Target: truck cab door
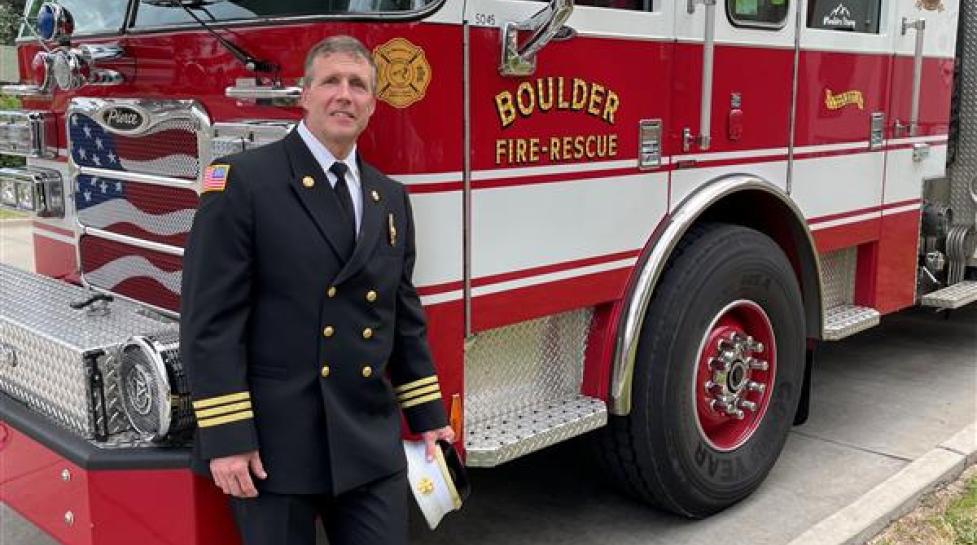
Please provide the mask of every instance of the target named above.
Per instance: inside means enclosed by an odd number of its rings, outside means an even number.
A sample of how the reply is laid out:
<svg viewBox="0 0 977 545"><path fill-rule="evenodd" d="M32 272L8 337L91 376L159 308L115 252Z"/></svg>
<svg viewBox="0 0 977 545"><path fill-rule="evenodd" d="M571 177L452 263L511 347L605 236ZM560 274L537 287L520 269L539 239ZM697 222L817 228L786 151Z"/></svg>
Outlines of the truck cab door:
<svg viewBox="0 0 977 545"><path fill-rule="evenodd" d="M673 77L673 119L669 136L679 153L673 159L671 206L675 206L704 183L729 173L752 173L786 189L790 119L794 62L796 2L801 0L717 0L713 6L699 2L676 2L676 49Z"/></svg>
<svg viewBox="0 0 977 545"><path fill-rule="evenodd" d="M797 98L791 194L804 212L827 270L853 281L854 285L838 283L846 289L831 290L824 295L827 308L845 304L876 308L875 273L878 260L885 153L884 125L888 116L888 81L891 76L892 2L879 0L808 0L800 27Z"/></svg>
<svg viewBox="0 0 977 545"><path fill-rule="evenodd" d="M883 194L877 294L880 311L891 311L914 304L916 290L917 246L907 241L918 241L923 180L944 176L946 163L950 105L953 81L959 0L926 0L917 2L897 2L894 10L892 71L884 190Z"/></svg>
<svg viewBox="0 0 977 545"><path fill-rule="evenodd" d="M639 253L667 207L667 154L662 148L663 122L669 118L674 2L658 0L594 0L573 6L568 20L534 56L530 67L514 58L503 59L503 39L510 39L517 49L527 43L533 18L547 4L523 0L471 0L466 3L466 48L468 165L466 171L468 245L466 259L470 333L619 299Z"/></svg>

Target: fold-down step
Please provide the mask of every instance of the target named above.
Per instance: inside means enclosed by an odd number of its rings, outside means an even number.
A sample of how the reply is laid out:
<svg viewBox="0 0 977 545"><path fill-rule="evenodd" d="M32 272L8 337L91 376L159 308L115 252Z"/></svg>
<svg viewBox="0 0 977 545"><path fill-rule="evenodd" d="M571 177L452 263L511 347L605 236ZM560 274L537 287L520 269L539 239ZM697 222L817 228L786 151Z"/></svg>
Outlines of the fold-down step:
<svg viewBox="0 0 977 545"><path fill-rule="evenodd" d="M927 307L932 307L940 309L956 309L971 303L977 301L977 281L963 281L950 286L927 294L922 297L920 304Z"/></svg>
<svg viewBox="0 0 977 545"><path fill-rule="evenodd" d="M469 423L466 430L466 465L474 467L492 467L602 426L607 423L607 409L603 400L578 395L568 399L553 401L482 421Z"/></svg>

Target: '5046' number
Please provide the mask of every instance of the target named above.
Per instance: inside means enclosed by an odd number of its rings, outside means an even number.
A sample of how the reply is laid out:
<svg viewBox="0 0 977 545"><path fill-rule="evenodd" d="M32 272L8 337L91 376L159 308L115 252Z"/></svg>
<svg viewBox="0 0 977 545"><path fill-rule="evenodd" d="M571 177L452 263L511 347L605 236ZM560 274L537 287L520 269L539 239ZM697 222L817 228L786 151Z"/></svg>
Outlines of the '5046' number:
<svg viewBox="0 0 977 545"><path fill-rule="evenodd" d="M474 24L480 26L494 26L496 23L496 19L494 14L475 13L474 18Z"/></svg>

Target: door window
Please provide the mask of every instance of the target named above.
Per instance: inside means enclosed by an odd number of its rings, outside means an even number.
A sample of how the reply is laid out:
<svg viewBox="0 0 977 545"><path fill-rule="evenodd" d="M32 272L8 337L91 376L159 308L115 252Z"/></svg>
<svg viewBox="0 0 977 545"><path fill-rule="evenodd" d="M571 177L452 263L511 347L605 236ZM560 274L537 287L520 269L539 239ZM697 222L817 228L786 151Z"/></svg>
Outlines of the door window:
<svg viewBox="0 0 977 545"><path fill-rule="evenodd" d="M731 23L735 26L770 28L777 29L782 28L786 21L788 13L789 0L727 0L726 4L728 17Z"/></svg>
<svg viewBox="0 0 977 545"><path fill-rule="evenodd" d="M841 31L878 34L881 4L881 0L812 0L808 6L807 21L808 28Z"/></svg>

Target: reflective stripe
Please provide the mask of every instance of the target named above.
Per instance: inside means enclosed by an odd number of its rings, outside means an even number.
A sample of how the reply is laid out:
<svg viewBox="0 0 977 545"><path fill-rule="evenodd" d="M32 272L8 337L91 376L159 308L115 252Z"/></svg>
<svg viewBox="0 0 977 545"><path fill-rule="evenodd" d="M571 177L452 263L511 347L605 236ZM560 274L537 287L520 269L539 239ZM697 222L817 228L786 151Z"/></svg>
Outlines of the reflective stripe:
<svg viewBox="0 0 977 545"><path fill-rule="evenodd" d="M405 409L441 398L441 392L437 392L425 396L413 399L409 401L403 402L400 405L402 409Z"/></svg>
<svg viewBox="0 0 977 545"><path fill-rule="evenodd" d="M250 411L241 412L213 418L198 421L198 427L203 428L210 427L242 420L253 418L253 412L249 410Z"/></svg>
<svg viewBox="0 0 977 545"><path fill-rule="evenodd" d="M394 392L398 394L418 387L427 385L432 383L436 383L438 379L436 375L433 375L428 377L395 387Z"/></svg>
<svg viewBox="0 0 977 545"><path fill-rule="evenodd" d="M247 390L242 392L203 399L193 402L193 409L200 409L228 403L247 400L250 398L250 394Z"/></svg>
<svg viewBox="0 0 977 545"><path fill-rule="evenodd" d="M244 402L221 406L203 410L195 411L197 419L202 419L223 414L238 412L247 409L251 409L251 401L244 401Z"/></svg>
<svg viewBox="0 0 977 545"><path fill-rule="evenodd" d="M409 399L433 392L439 391L439 384L432 384L432 385L416 389L398 396L398 401L405 401Z"/></svg>

